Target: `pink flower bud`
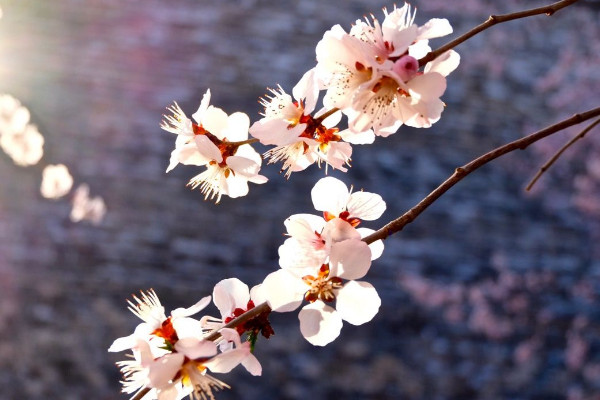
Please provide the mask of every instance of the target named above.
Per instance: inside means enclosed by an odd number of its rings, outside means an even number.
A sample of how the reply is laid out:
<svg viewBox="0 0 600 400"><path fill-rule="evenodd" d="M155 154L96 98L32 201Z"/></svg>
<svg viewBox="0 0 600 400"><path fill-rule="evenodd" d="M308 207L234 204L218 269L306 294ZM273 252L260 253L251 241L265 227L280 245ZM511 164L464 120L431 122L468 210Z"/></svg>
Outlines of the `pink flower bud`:
<svg viewBox="0 0 600 400"><path fill-rule="evenodd" d="M409 55L404 55L395 62L393 67L393 71L397 73L404 82L406 82L413 78L417 73L419 67L418 62L415 58Z"/></svg>

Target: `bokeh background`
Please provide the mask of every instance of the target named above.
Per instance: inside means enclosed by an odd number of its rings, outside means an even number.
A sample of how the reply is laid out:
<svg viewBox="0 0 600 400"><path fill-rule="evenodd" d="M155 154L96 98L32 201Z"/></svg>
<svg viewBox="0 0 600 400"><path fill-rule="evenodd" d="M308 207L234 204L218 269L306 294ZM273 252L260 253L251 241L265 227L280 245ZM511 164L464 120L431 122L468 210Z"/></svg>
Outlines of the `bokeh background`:
<svg viewBox="0 0 600 400"><path fill-rule="evenodd" d="M245 111L256 121L260 109L257 98L279 83L288 91L315 62L314 47L327 29L338 23L348 29L353 21L371 12L382 19L381 7L393 4L373 0L289 1L238 0L220 1L188 0L0 0L0 92L16 96L32 113L31 119L45 137L44 157L37 166L22 168L0 153L0 399L122 399L116 362L124 356L105 351L116 337L127 335L139 321L126 309L126 299L142 289L154 288L168 309L192 305L222 279L235 276L254 286L278 266L277 248L283 241L283 220L293 213L311 212L310 187L325 173L314 166L286 181L276 165L262 168L270 182L252 187L248 197L212 204L184 186L199 170L184 165L165 175L174 136L158 129L165 107L176 101L191 115L208 87L213 91L211 104L230 112ZM257 345L265 376L257 379L240 370L222 378L234 388L218 394L218 399L502 399L600 399L600 271L599 132L592 132L560 160L529 194L522 189L546 159L578 130L571 130L484 167L452 189L406 229L386 241L386 251L367 275L384 299L379 315L361 328L345 325L339 339L324 349L312 347L300 336L296 315L272 315L276 336ZM600 15L598 2L583 0L550 18L540 16L494 27L456 48L464 60L448 81L443 118L428 130L405 129L370 146L354 146L353 167L347 175L332 173L354 187L381 193L389 206L381 221L368 225L374 229L404 212L449 176L456 167L493 148L583 110L598 106L600 87ZM92 193L104 197L108 211L101 225L69 221L70 199L44 200L39 191L43 165L66 163L77 183L88 182ZM490 14L543 5L544 1L415 0L419 25L433 17L448 17L458 35L484 20Z"/></svg>

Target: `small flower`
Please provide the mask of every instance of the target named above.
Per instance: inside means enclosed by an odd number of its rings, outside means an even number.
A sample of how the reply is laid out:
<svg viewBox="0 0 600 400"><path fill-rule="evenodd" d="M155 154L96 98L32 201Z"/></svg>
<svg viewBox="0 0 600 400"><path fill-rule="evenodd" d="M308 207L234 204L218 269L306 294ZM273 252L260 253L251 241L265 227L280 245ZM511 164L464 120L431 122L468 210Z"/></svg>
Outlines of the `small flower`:
<svg viewBox="0 0 600 400"><path fill-rule="evenodd" d="M248 191L248 182L260 184L267 182L267 178L258 173L262 163L260 155L247 143L248 135L249 119L246 114L237 112L228 116L223 110L209 105L210 99L210 89L204 96L197 112L192 115L196 123L189 119L176 103L169 110L173 114L164 117L161 127L165 130L178 135L167 172L171 170L180 163L190 165L206 166L207 170L191 179L188 184L193 189L199 187L206 199L215 199L218 204L223 194L233 198L246 195Z"/></svg>
<svg viewBox="0 0 600 400"><path fill-rule="evenodd" d="M28 166L37 164L43 155L44 138L39 132L36 126L29 124L19 131L15 130L10 130L3 133L0 137L0 146L12 159L14 163L20 166Z"/></svg>
<svg viewBox="0 0 600 400"><path fill-rule="evenodd" d="M12 134L24 131L30 119L30 113L28 109L21 105L21 102L12 96L7 94L0 95L0 137L4 134Z"/></svg>
<svg viewBox="0 0 600 400"><path fill-rule="evenodd" d="M89 195L89 186L86 184L82 184L75 190L72 202L72 209L70 215L71 221L76 222L84 220L88 220L95 224L99 224L102 220L106 212L106 206L104 200L99 196L91 198Z"/></svg>
<svg viewBox="0 0 600 400"><path fill-rule="evenodd" d="M352 149L349 143L342 142L339 129L335 127L339 122L341 115L325 115L323 109L312 116L317 99L319 89L314 70L310 70L306 73L294 88L293 93L295 100L280 87L276 90L271 89L271 95L261 100L264 109L263 118L252 125L249 132L264 144L277 146L265 153L271 163L282 161L286 177L290 176L292 172L303 170L315 162L319 163L323 162L335 169L346 171L345 165L349 165Z"/></svg>
<svg viewBox="0 0 600 400"><path fill-rule="evenodd" d="M73 184L73 179L65 165L61 164L49 165L45 167L42 173L42 181L40 190L43 197L51 199L57 199L67 194L70 190Z"/></svg>
<svg viewBox="0 0 600 400"><path fill-rule="evenodd" d="M267 295L267 299L273 311L286 312L295 310L304 299L310 303L303 307L299 314L300 328L303 335L313 345L324 346L338 337L344 320L356 326L368 322L377 314L381 301L375 289L369 283L355 280L362 278L370 268L371 260L371 252L367 244L359 240L348 239L332 246L329 261L318 269L305 270L282 269L268 275L261 286ZM335 309L331 304L335 302Z"/></svg>

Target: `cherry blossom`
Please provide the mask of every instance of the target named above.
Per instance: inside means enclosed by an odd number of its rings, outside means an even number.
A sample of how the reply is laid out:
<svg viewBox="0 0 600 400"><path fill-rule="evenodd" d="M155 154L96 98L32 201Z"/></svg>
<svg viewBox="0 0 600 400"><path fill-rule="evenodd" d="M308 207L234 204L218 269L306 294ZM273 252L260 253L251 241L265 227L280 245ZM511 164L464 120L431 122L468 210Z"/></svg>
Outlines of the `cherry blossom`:
<svg viewBox="0 0 600 400"><path fill-rule="evenodd" d="M204 316L201 320L201 324L205 330L218 330L231 321L252 309L258 304L264 303L264 298L259 286L256 286L249 290L248 286L237 278L231 278L223 280L216 284L213 290L213 301L221 314L221 318L217 318L209 316ZM268 320L268 312L267 315L260 315L236 326L236 330L240 336L245 332L249 332L253 339L260 332L267 340L274 332Z"/></svg>
<svg viewBox="0 0 600 400"><path fill-rule="evenodd" d="M307 72L293 89L294 99L280 87L276 90L270 89L271 94L262 99L261 103L264 107L263 118L252 125L249 132L264 144L277 146L264 154L269 158L269 163L283 161L282 170L288 179L292 172L303 170L315 162L319 163L323 162L335 169L347 171L345 165L349 164L352 151L350 144L342 141L343 137L350 141L358 135L357 141L365 141L364 137L353 133L340 132L336 125L340 122L341 114L325 115L324 110L317 112L314 117L311 115L315 107L319 90L314 69Z"/></svg>
<svg viewBox="0 0 600 400"><path fill-rule="evenodd" d="M274 311L283 312L293 311L305 300L309 302L299 313L300 327L303 336L314 345L323 346L338 338L344 320L354 325L360 325L369 321L377 314L381 301L374 287L366 282L355 280L362 278L371 266L371 252L367 244L360 240L350 239L338 243L332 247L328 263L318 268L290 269L281 269L268 275L263 282L263 288L268 295L267 300ZM336 307L332 308L333 301Z"/></svg>
<svg viewBox="0 0 600 400"><path fill-rule="evenodd" d="M432 19L420 27L414 24L414 14L409 4L388 13L384 8L385 19L381 25L377 19L357 21L348 34L338 24L327 32L317 46L318 77L327 90L324 102L326 106L339 108L348 116L350 129L359 133L372 127L376 135L387 136L393 133L403 124L415 127L427 127L439 120L445 104L439 99L446 89L446 77L459 63L459 55L451 50L425 66L420 73L418 59L431 50L427 43L429 39L446 35L453 31L446 19Z"/></svg>
<svg viewBox="0 0 600 400"><path fill-rule="evenodd" d="M70 190L73 184L73 179L66 166L62 164L58 164L56 165L49 165L45 167L42 173L42 181L40 190L43 197L51 199L57 199L67 194Z"/></svg>
<svg viewBox="0 0 600 400"><path fill-rule="evenodd" d="M0 97L0 136L17 132L23 132L30 119L30 113L28 109L21 105L20 101L8 94L2 94Z"/></svg>
<svg viewBox="0 0 600 400"><path fill-rule="evenodd" d="M260 184L267 182L267 178L258 173L262 163L261 157L247 142L248 137L249 119L246 114L239 112L228 115L222 110L213 106L209 106L210 94L209 89L204 96L197 112L192 115L197 124L189 119L177 104L169 108L173 115L165 116L161 127L165 130L178 135L167 173L180 163L190 165L206 166L207 170L192 178L188 184L193 189L199 187L206 199L215 199L218 204L223 194L233 198L246 195L249 189L248 182Z"/></svg>
<svg viewBox="0 0 600 400"><path fill-rule="evenodd" d="M106 212L106 206L104 201L100 196L92 197L89 196L89 186L86 184L80 184L74 192L70 217L71 221L76 222L84 220L88 220L95 224L99 224L102 220Z"/></svg>
<svg viewBox="0 0 600 400"><path fill-rule="evenodd" d="M21 132L16 130L4 132L0 137L0 147L11 157L15 164L22 166L28 166L37 164L43 155L44 138L35 126L28 123Z"/></svg>

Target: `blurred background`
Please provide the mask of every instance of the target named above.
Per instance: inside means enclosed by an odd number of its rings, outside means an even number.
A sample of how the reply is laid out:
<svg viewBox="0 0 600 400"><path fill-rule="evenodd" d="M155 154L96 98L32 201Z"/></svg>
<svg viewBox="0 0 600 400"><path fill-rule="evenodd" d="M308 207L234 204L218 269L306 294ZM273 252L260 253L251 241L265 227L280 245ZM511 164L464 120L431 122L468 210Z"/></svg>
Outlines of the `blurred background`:
<svg viewBox="0 0 600 400"><path fill-rule="evenodd" d="M0 93L10 93L31 111L31 121L45 138L43 159L35 166L21 167L0 151L0 399L122 399L116 362L125 356L105 351L115 338L129 334L139 321L125 307L131 294L154 287L168 310L193 304L222 279L236 276L252 287L278 266L277 249L283 241L283 220L293 213L313 212L309 189L325 172L314 166L286 181L276 165L262 167L270 182L252 186L246 199L225 198L216 206L184 185L202 169L182 166L165 175L175 136L158 128L166 107L176 100L189 115L195 112L207 87L212 90L212 104L228 112L243 111L258 120L258 98L278 83L288 91L315 62L315 47L325 31L339 23L348 30L353 21L371 13L382 20L381 7L394 5L372 0L291 1L241 0L217 1L191 0L0 0ZM241 369L222 377L233 389L217 394L219 399L461 399L600 399L600 252L597 244L600 237L600 132L592 132L558 161L529 194L523 189L546 159L583 127L579 127L498 160L467 177L404 230L386 241L386 250L366 277L378 290L384 302L375 320L359 328L346 324L339 339L324 349L311 346L300 336L296 315L271 315L276 335L267 342L259 339L257 353L265 376L256 379ZM354 146L353 166L347 174L332 173L357 188L382 194L389 207L380 221L365 226L377 228L414 205L451 174L454 168L489 150L598 104L600 89L600 3L583 0L551 17L540 16L496 26L457 47L463 63L449 76L443 118L429 130L405 129L370 146ZM67 164L76 183L88 183L91 194L103 197L108 211L100 224L70 221L71 199L47 200L40 195L41 171L46 164ZM455 29L453 37L484 21L488 15L544 5L545 1L416 0L418 25L433 17L448 18ZM434 48L446 42L446 38L431 41Z"/></svg>

